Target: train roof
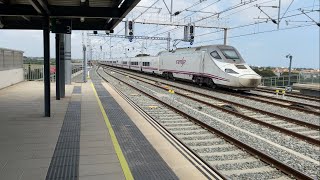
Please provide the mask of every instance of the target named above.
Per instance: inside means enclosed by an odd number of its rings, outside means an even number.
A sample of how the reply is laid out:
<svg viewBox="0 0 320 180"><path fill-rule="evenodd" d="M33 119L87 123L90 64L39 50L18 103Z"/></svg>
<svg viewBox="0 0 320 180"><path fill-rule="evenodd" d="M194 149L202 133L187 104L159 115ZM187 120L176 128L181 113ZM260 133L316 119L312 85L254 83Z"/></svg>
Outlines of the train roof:
<svg viewBox="0 0 320 180"><path fill-rule="evenodd" d="M228 49L233 48L232 46L220 44L216 44L218 45L207 45L205 46L191 47L177 48L176 50L168 52L169 51L162 51L158 53L158 55L166 53L173 53L177 52L190 51L197 51L210 48L210 49L215 48L223 48Z"/></svg>

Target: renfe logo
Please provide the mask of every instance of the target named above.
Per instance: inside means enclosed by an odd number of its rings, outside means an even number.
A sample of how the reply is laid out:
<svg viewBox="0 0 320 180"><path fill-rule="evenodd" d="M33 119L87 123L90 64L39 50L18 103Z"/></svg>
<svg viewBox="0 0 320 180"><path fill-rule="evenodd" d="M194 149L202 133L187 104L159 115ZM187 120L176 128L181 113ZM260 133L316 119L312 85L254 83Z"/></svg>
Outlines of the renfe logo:
<svg viewBox="0 0 320 180"><path fill-rule="evenodd" d="M186 60L184 60L184 56L181 60L176 60L176 64L181 64L181 68L186 62Z"/></svg>

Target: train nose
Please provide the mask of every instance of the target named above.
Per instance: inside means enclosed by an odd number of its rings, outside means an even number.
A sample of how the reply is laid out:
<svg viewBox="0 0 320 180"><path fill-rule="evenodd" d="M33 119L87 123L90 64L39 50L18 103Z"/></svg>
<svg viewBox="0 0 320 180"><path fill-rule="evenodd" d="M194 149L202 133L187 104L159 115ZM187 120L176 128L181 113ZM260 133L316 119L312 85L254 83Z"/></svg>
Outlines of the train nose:
<svg viewBox="0 0 320 180"><path fill-rule="evenodd" d="M242 75L244 76L240 76L239 79L240 84L245 87L257 87L261 82L261 77L256 75Z"/></svg>

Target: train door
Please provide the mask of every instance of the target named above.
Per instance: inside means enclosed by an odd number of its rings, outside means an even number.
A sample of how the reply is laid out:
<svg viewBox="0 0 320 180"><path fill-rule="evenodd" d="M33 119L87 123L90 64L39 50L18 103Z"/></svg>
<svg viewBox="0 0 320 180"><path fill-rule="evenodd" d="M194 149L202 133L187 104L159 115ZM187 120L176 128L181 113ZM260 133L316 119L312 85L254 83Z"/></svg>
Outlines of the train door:
<svg viewBox="0 0 320 180"><path fill-rule="evenodd" d="M204 72L205 61L204 63L205 59L205 57L206 51L202 50L201 53L201 59L199 65L200 65L199 72L201 74L205 73Z"/></svg>
<svg viewBox="0 0 320 180"><path fill-rule="evenodd" d="M157 69L157 73L161 73L159 72L160 70L160 58L161 57L157 56L156 67Z"/></svg>

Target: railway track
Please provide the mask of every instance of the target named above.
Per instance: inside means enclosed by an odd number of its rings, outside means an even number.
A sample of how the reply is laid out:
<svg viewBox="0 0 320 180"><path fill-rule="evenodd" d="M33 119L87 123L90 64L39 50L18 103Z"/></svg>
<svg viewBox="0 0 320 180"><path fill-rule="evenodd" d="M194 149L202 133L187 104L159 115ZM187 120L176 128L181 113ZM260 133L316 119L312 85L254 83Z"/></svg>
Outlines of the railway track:
<svg viewBox="0 0 320 180"><path fill-rule="evenodd" d="M298 98L307 100L312 101L318 102L318 103L320 102L320 98L315 97L313 96L303 95L299 93L295 92L286 92L286 96ZM259 87L254 90L257 91L268 93L275 94L275 90L268 89L264 88L259 88Z"/></svg>
<svg viewBox="0 0 320 180"><path fill-rule="evenodd" d="M280 117L268 112L263 111L245 106L240 104L235 104L229 101L226 101L222 99L214 98L210 96L203 96L202 94L182 88L177 88L179 89L174 89L176 94L193 100L222 111L228 113L235 115L244 119L267 127L295 137L316 145L320 147L320 126L315 125L311 124L298 122L299 123L294 124L295 120L290 118ZM155 81L146 80L132 76L129 77L156 87L166 90L170 90L170 87L157 84ZM127 77L129 74L113 70L113 71L121 74ZM216 101L212 101L213 98ZM232 104L234 106L229 106ZM304 127L307 125L309 127ZM189 93L192 92L192 94Z"/></svg>
<svg viewBox="0 0 320 180"><path fill-rule="evenodd" d="M142 87L148 89L146 86L141 83L135 84L133 85L122 77L120 78L113 74L108 74L122 83L127 85L143 94L155 99L175 112L179 112L178 116L170 113L166 111L162 112L154 112L154 109L146 109L147 112L157 118L162 120L161 122L169 126L168 129L172 131L177 131L177 136L185 140L190 141L187 144L192 147L193 151L201 155L206 161L222 170L223 174L228 174L228 176L237 179L246 179L255 177L255 179L259 179L256 175L263 174L261 177L268 179L276 176L270 176L270 173L273 174L275 169L269 170L270 166L267 166L267 171L263 172L263 169L266 169L266 165L252 157L257 156L264 161L275 166L288 174L298 173L293 178L304 179L312 178L311 176L300 172L268 155L242 142L214 127L205 123L197 118L193 117L178 109L168 102L163 102L160 97L154 97L148 93L140 89ZM216 142L220 142L219 140L215 140L216 136L207 136L205 131L202 129L191 127L190 120L195 123L215 134L221 136L225 139L233 144L236 144L239 149L236 150L225 148L229 146L224 144L220 149L218 145L215 149ZM244 149L251 154L250 157L239 155L240 149ZM155 106L162 110L162 106L153 105L153 104L147 106ZM179 118L182 114L185 118L185 121ZM250 170L246 171L245 167L249 167ZM137 99L143 99L141 95ZM206 147L200 147L202 143ZM118 85L119 87L123 87L123 85ZM194 138L190 136L196 136ZM221 160L222 157L225 160ZM298 177L302 175L303 177ZM248 159L248 162L245 160Z"/></svg>
<svg viewBox="0 0 320 180"><path fill-rule="evenodd" d="M320 111L319 104L315 105L299 102L278 98L262 95L255 94L251 93L242 93L231 91L216 90L214 91L217 92L228 95L232 95L240 98L244 98L264 103L271 104L278 107L290 109L290 110L294 110L299 111L318 116L320 116ZM190 86L195 86L189 83L180 82L178 83ZM146 74L142 77L149 79L151 79ZM213 90L205 87L201 87L204 89L209 90ZM136 76L142 76L139 74L135 73ZM115 68L114 66L109 68ZM121 68L116 68L117 69L119 70Z"/></svg>
<svg viewBox="0 0 320 180"><path fill-rule="evenodd" d="M234 95L240 97L242 97L258 101L266 103L270 103L277 106L284 107L291 109L298 110L308 113L313 114L320 116L320 111L319 106L315 105L298 102L293 101L284 99L276 98L269 96L259 94L249 93L246 92L241 94L239 93L231 93Z"/></svg>
<svg viewBox="0 0 320 180"><path fill-rule="evenodd" d="M222 98L221 97L225 92L222 94L218 96L210 94L210 90L208 94L205 90L197 88L193 89L188 85L177 83L172 82L153 77L148 76L119 69L118 68L108 67L116 71L133 75L136 77L139 77L144 79L147 80L159 82L165 85L169 86L173 88L178 88L181 90L187 91L193 93L209 98L220 101L224 102L224 103L233 105L238 106L247 110L251 110L257 112L255 113L265 114L272 117L279 119L285 120L288 122L290 122L298 125L307 127L312 129L319 130L320 128L319 121L312 122L312 123L308 122L303 119L298 119L287 117L289 116L281 115L280 113L276 113L264 110L261 109L253 106L245 105L245 104L229 100L226 97ZM309 118L317 118L318 120L318 116L312 116ZM243 98L243 96L237 96L235 97ZM301 131L306 131L305 129L301 128ZM276 122L274 122L280 124L282 123ZM297 111L301 111L300 109ZM251 114L254 115L256 114Z"/></svg>

